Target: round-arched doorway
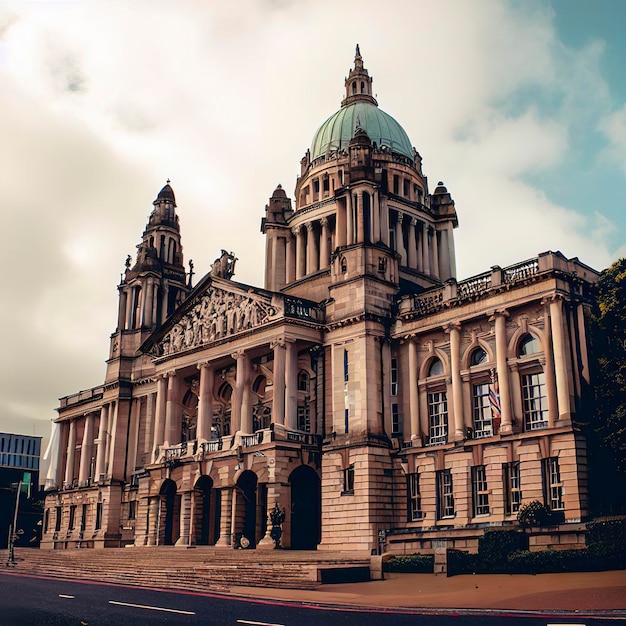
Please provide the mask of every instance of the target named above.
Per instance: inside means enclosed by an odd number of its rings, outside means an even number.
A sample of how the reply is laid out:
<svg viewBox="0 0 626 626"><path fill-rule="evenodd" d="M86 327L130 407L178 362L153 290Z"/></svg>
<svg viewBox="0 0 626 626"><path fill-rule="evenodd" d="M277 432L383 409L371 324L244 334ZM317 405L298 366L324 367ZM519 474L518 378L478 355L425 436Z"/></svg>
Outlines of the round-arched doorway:
<svg viewBox="0 0 626 626"><path fill-rule="evenodd" d="M291 548L302 550L315 550L321 539L321 487L319 475L311 466L303 465L297 468L291 473L289 480L291 487Z"/></svg>

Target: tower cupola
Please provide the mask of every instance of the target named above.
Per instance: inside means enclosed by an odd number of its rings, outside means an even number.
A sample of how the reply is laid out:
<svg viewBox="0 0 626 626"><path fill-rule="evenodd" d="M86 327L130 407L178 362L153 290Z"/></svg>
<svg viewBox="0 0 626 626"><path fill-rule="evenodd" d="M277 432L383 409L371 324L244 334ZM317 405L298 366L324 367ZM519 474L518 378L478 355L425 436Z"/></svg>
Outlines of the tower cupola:
<svg viewBox="0 0 626 626"><path fill-rule="evenodd" d="M343 108L357 101L368 102L377 106L377 102L372 93L372 84L373 80L369 75L368 70L364 68L359 46L357 43L354 62L354 68L350 70L348 77L345 80L346 95L341 104Z"/></svg>

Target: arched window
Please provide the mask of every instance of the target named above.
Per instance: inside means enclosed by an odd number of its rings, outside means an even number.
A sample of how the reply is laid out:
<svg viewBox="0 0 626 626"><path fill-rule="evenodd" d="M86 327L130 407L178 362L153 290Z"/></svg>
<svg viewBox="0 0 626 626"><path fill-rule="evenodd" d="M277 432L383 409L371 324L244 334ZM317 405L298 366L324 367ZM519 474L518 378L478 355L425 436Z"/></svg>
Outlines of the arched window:
<svg viewBox="0 0 626 626"><path fill-rule="evenodd" d="M470 357L470 366L474 366L482 364L488 362L488 356L484 349L479 347L475 349L472 353Z"/></svg>
<svg viewBox="0 0 626 626"><path fill-rule="evenodd" d="M347 261L345 257L342 257L340 262L341 270L342 273L346 273L347 271Z"/></svg>
<svg viewBox="0 0 626 626"><path fill-rule="evenodd" d="M538 339L532 335L526 334L521 340L519 344L518 356L527 356L538 353L542 350Z"/></svg>
<svg viewBox="0 0 626 626"><path fill-rule="evenodd" d="M433 376L442 375L444 371L443 365L440 359L434 359L430 365L428 372L429 377Z"/></svg>
<svg viewBox="0 0 626 626"><path fill-rule="evenodd" d="M360 87L360 92L363 93L364 93L365 89L365 83L362 81L361 80Z"/></svg>
<svg viewBox="0 0 626 626"><path fill-rule="evenodd" d="M356 81L352 83L352 93L355 94L357 93L357 86Z"/></svg>
<svg viewBox="0 0 626 626"><path fill-rule="evenodd" d="M263 397L265 396L266 380L265 376L259 375L254 381L252 387L253 392L257 394L258 396Z"/></svg>
<svg viewBox="0 0 626 626"><path fill-rule="evenodd" d="M445 383L435 381L433 385L429 385L427 393L428 417L429 424L428 445L435 445L447 443L448 433L448 419L447 392L445 388ZM444 372L443 364L440 359L436 358L431 363L428 370L428 377L442 376Z"/></svg>
<svg viewBox="0 0 626 626"><path fill-rule="evenodd" d="M298 391L309 392L310 384L310 378L308 373L304 370L300 370L298 374L298 380L297 384L298 388Z"/></svg>
<svg viewBox="0 0 626 626"><path fill-rule="evenodd" d="M227 382L223 382L220 387L218 391L218 395L219 399L226 403L230 402L232 395L232 386Z"/></svg>
<svg viewBox="0 0 626 626"><path fill-rule="evenodd" d="M523 367L520 371L521 376L524 422L524 431L532 431L548 427L548 407L545 374L539 361L524 359ZM532 334L525 334L520 341L518 349L518 357L528 357L542 353L540 341Z"/></svg>

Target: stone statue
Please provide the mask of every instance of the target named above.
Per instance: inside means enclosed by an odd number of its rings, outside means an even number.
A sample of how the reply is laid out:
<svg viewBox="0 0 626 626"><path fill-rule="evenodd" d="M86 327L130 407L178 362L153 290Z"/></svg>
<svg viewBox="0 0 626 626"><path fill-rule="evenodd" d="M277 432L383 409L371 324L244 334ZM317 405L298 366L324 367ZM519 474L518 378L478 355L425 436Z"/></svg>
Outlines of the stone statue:
<svg viewBox="0 0 626 626"><path fill-rule="evenodd" d="M282 524L285 520L285 509L280 510L280 508L277 502L274 508L269 515L272 526L270 536L275 544L275 549L281 548Z"/></svg>
<svg viewBox="0 0 626 626"><path fill-rule="evenodd" d="M235 265L237 259L232 252L229 253L222 248L220 257L217 258L211 266L211 270L210 275L228 280L234 275Z"/></svg>

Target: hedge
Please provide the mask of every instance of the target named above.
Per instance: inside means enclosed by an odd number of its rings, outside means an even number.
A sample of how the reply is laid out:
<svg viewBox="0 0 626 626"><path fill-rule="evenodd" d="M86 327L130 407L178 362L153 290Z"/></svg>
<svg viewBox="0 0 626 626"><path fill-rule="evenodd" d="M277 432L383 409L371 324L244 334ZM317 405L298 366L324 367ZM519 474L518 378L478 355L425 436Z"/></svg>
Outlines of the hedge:
<svg viewBox="0 0 626 626"><path fill-rule="evenodd" d="M414 554L412 555L405 555L391 556L388 560L383 563L383 572L406 573L433 573L434 569L434 555Z"/></svg>
<svg viewBox="0 0 626 626"><path fill-rule="evenodd" d="M617 518L615 519L600 519L589 522L587 526L586 540L588 551L593 554L600 556L617 556L626 557L626 518Z"/></svg>

